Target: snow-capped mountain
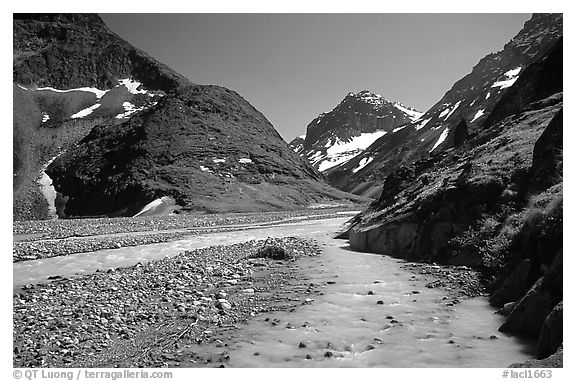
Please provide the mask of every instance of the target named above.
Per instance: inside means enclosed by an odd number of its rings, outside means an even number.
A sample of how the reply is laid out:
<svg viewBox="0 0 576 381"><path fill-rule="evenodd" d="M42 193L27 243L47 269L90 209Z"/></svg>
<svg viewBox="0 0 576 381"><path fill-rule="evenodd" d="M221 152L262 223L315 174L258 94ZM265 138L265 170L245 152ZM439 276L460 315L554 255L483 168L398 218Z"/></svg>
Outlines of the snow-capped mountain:
<svg viewBox="0 0 576 381"><path fill-rule="evenodd" d="M410 122L418 119L423 114L398 102L391 102L378 95L368 91L362 91L357 93L349 93L340 104L328 113L322 113L308 125L306 135L295 138L290 144L294 151L307 159L318 171L325 171L349 160L363 151L377 139L400 128Z"/></svg>
<svg viewBox="0 0 576 381"><path fill-rule="evenodd" d="M331 168L326 174L332 184L342 189L365 195L377 196L380 183L385 176L400 165L428 157L454 146L454 138L458 125L465 126L465 134L473 137L483 128L491 112L527 67L539 57L546 53L562 37L562 14L535 14L524 25L521 31L497 53L490 54L480 60L471 73L456 82L437 103L416 120L410 122L400 131L394 134L388 133L381 137L360 154L345 162Z"/></svg>

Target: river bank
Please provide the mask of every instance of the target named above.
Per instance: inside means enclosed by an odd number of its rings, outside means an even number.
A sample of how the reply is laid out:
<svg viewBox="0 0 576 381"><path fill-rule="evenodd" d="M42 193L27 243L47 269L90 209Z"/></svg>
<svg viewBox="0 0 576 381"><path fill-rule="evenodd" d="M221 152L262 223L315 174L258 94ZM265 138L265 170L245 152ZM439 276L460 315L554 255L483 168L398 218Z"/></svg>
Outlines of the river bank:
<svg viewBox="0 0 576 381"><path fill-rule="evenodd" d="M531 358L524 344L497 331L500 318L483 298L469 298L483 293L474 271L468 268L411 263L385 256L349 251L345 241L332 239L346 219L341 217L336 219L311 221L252 230L191 236L179 241L56 257L15 263L14 328L14 366L194 367L227 366L237 367L314 366L395 366L396 355L406 359L408 366L504 366ZM268 236L293 254L293 262L250 258L264 243ZM306 353L293 341L300 335L320 335L309 343L301 337ZM266 357L274 353L283 356L279 359ZM418 359L425 352L432 358Z"/></svg>

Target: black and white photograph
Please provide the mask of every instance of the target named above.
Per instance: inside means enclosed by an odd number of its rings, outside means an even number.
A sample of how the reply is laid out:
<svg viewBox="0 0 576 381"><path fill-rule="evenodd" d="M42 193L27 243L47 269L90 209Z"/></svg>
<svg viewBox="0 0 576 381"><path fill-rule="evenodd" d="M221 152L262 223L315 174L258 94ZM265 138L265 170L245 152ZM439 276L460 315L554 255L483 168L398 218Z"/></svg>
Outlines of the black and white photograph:
<svg viewBox="0 0 576 381"><path fill-rule="evenodd" d="M526 12L527 6L515 12L339 12L148 12L135 7L128 12L55 12L48 13L12 12L12 162L12 235L5 234L12 247L11 346L12 379L189 379L211 377L195 368L380 368L370 376L385 379L386 369L491 369L490 379L563 377L563 13ZM303 377L333 379L314 373L297 373Z"/></svg>

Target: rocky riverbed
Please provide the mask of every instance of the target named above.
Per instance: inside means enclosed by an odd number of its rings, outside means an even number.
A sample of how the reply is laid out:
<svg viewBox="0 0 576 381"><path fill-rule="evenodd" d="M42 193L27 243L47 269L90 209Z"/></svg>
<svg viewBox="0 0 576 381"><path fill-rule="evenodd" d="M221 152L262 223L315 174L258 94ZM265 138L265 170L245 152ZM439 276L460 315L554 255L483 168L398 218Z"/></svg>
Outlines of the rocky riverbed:
<svg viewBox="0 0 576 381"><path fill-rule="evenodd" d="M132 218L63 220L14 222L13 262L38 259L108 249L117 249L128 246L136 246L171 241L191 235L213 233L222 231L251 229L296 221L315 220L353 215L353 210L324 210L223 215L191 216L171 216Z"/></svg>
<svg viewBox="0 0 576 381"><path fill-rule="evenodd" d="M292 259L285 261L254 257L257 250L264 245L264 241L251 241L235 245L211 247L183 253L174 257L126 268L114 269L71 279L55 278L51 283L27 287L13 297L14 349L13 363L15 367L145 366L149 367L176 366L183 360L180 356L187 343L200 343L211 340L215 332L234 328L235 324L262 312L294 307L307 301L304 296L296 299L282 295L283 285L296 279L299 275L291 271L291 262L303 256L318 255L319 249L315 242L290 237L270 240L266 243L283 247ZM187 354L187 360L209 363L212 359L196 359Z"/></svg>
<svg viewBox="0 0 576 381"><path fill-rule="evenodd" d="M442 265L423 263L408 263L402 267L418 275L413 275L411 281L425 280L429 283L425 284L427 288L440 288L446 291L452 300L446 303L457 303L459 299L471 297L483 296L487 296L480 279L480 273L466 266L458 266Z"/></svg>
<svg viewBox="0 0 576 381"><path fill-rule="evenodd" d="M310 261L320 261L320 270L330 255L324 252L322 257L303 259L321 253L316 240L289 237L212 247L185 252L172 257L124 268L111 269L68 279L53 275L48 283L26 287L13 297L14 311L14 367L225 367L239 356L234 350L247 322L262 321L272 329L285 326L290 330L295 322L276 319L277 313L293 316L318 302L324 294L342 282L339 278L320 281L311 279L318 276L304 269ZM469 268L402 262L397 267L413 273L404 275L412 299L418 299L430 289L440 289L446 296L436 302L446 310L456 309L463 299L483 294L477 274ZM256 254L265 244L284 247L290 260L258 259ZM366 292L378 310L382 309L382 319L387 318L386 304L379 305L380 280L374 280L373 288ZM396 313L389 318L402 320L409 317ZM350 252L350 256L363 255ZM500 334L494 329L495 338Z"/></svg>
<svg viewBox="0 0 576 381"><path fill-rule="evenodd" d="M13 246L13 262L46 258L65 255L87 252L91 252L104 249L117 249L128 246L135 246L169 241L193 234L193 232L165 232L163 233L153 233L134 235L87 237L68 239L49 240L25 242L15 242Z"/></svg>
<svg viewBox="0 0 576 381"><path fill-rule="evenodd" d="M145 232L234 225L244 224L279 223L291 220L329 218L348 213L354 215L352 209L339 207L337 208L315 209L259 213L241 213L190 215L186 214L163 216L137 217L70 219L39 220L29 221L13 221L13 234L16 241L33 241L51 239L60 239L72 237L84 237L98 235L105 235L132 232Z"/></svg>

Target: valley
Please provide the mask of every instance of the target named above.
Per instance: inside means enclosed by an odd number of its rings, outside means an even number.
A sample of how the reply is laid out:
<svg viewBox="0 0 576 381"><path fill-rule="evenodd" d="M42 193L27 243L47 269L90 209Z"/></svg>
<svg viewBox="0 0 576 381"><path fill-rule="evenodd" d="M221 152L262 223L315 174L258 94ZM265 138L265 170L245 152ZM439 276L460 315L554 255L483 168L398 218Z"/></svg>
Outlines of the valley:
<svg viewBox="0 0 576 381"><path fill-rule="evenodd" d="M347 87L322 98L322 86L297 88L297 95L322 108L282 106L288 113L310 115L311 122L291 126L290 137L303 133L287 144L268 111L254 107L282 97L295 79L279 77L267 83L265 69L240 88L266 87L248 95L211 82L197 83L119 37L98 14L13 14L13 187L12 256L13 367L306 367L563 367L563 107L563 13L535 13L496 51L487 54L423 111L366 89L366 79L355 84L319 74L301 82L347 83ZM387 63L402 73L402 53L375 60L362 56L361 64L375 69L369 83L388 73ZM254 61L248 37L240 51L210 44L207 50L241 57L248 49L251 65L267 63L270 57ZM406 90L401 74L388 78L390 88L418 99L425 85ZM191 50L189 78L206 56ZM425 61L428 53L413 49L403 52ZM348 77L362 73L364 67L347 68L340 56ZM328 72L341 66L330 59L320 66ZM452 61L428 71L450 72ZM382 39L366 51L380 54ZM229 65L226 58L208 69ZM313 61L298 77L315 68ZM360 47L369 34L353 42Z"/></svg>
<svg viewBox="0 0 576 381"><path fill-rule="evenodd" d="M481 287L472 269L411 264L384 256L349 252L345 241L332 239L350 218L325 215L322 219L294 222L284 221L282 225L230 232L205 232L166 243L122 248L21 262L14 265L15 366L155 366L230 366L234 367L273 366L399 366L394 355L406 359L421 355L420 366L504 366L529 359L535 344L496 332L501 319L488 304ZM266 243L280 245L289 251L292 259L288 261L253 258L253 254ZM435 360L425 353L434 346L441 347L432 351L442 355ZM445 356L455 356L451 362Z"/></svg>

